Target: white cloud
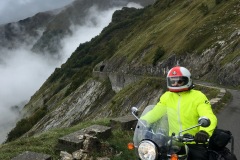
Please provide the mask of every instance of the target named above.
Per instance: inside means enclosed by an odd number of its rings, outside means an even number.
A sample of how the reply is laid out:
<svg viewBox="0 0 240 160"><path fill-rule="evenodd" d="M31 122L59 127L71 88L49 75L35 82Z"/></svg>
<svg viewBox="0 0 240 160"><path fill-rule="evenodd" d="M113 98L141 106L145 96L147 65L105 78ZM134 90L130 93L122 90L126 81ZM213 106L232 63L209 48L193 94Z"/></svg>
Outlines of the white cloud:
<svg viewBox="0 0 240 160"><path fill-rule="evenodd" d="M0 51L2 63L0 65L0 71L1 75L0 82L0 86L1 90L0 95L0 143L6 138L6 133L10 131L16 121L17 115L16 113L12 111L11 107L18 105L20 108L23 103L29 100L34 93L42 84L46 79L53 71L57 62L54 63L47 61L46 57L43 57L39 55L34 54L27 48L22 47L15 50L10 50L12 51L4 50ZM4 55L2 54L4 51Z"/></svg>
<svg viewBox="0 0 240 160"><path fill-rule="evenodd" d="M143 6L140 6L142 5L135 3L131 2L127 4L127 7L132 8L130 7L141 9L139 8L143 8Z"/></svg>
<svg viewBox="0 0 240 160"><path fill-rule="evenodd" d="M63 58L63 63L67 59L74 50L78 47L80 43L83 43L90 40L101 32L103 28L107 26L111 21L112 15L116 10L120 9L122 8L112 8L108 10L100 12L96 6L94 6L89 9L89 11L88 15L85 19L85 25L81 26L72 25L71 28L72 32L75 33L71 36L68 36L62 40L62 44L63 48L60 54L61 54Z"/></svg>

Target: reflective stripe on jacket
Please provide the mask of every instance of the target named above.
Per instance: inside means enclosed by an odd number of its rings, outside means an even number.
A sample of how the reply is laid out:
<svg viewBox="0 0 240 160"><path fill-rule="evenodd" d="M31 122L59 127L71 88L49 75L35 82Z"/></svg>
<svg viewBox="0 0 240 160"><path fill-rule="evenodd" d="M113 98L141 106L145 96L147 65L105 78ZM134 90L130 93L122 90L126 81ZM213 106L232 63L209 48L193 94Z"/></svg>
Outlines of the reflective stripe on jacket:
<svg viewBox="0 0 240 160"><path fill-rule="evenodd" d="M173 132L176 134L180 131L184 130L197 124L198 124L198 119L203 116L209 118L211 122L211 124L208 128L198 127L182 133L189 133L193 135L195 135L199 130L203 130L205 131L211 136L217 124L217 119L212 110L210 103L207 98L202 92L197 90L191 89L192 90L177 93L168 91L164 93L161 97L159 102L157 104L152 110L142 117L140 118L144 120L145 120L149 123L152 123L156 121L165 114L165 111L167 111L169 126L169 132L170 136Z"/></svg>

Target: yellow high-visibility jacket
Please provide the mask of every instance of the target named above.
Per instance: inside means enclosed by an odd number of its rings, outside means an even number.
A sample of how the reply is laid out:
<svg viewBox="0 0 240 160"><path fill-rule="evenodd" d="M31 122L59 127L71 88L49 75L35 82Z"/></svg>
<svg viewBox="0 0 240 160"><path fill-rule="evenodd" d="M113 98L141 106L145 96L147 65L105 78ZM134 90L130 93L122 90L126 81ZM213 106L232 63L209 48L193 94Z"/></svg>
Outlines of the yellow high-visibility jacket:
<svg viewBox="0 0 240 160"><path fill-rule="evenodd" d="M181 92L172 92L168 91L163 94L160 98L160 101L155 105L153 109L143 116L141 119L145 120L149 123L152 123L157 121L158 120L167 112L168 117L169 129L169 134L170 136L173 132L178 135L179 131L181 131L198 124L198 119L203 116L209 118L211 122L210 126L205 128L203 127L198 127L187 131L182 133L182 134L187 133L191 133L189 134L195 135L198 131L203 130L205 131L211 136L217 124L217 119L212 110L210 103L207 98L202 92L197 90L191 89L192 90Z"/></svg>

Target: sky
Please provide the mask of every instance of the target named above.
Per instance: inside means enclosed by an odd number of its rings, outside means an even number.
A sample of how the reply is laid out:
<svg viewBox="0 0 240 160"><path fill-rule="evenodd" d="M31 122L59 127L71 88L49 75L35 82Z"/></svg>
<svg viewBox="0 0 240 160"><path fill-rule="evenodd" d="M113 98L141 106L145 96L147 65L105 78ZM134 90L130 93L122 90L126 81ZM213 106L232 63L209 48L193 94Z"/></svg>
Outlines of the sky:
<svg viewBox="0 0 240 160"><path fill-rule="evenodd" d="M112 8L108 10L100 12L96 7L89 8L88 20L93 18L97 20L96 24L86 20L85 25L79 26L70 26L74 35L65 37L61 42L63 48L59 54L63 55L61 60L55 60L42 55L36 55L31 52L31 46L26 46L22 45L15 50L0 50L0 115L0 143L2 143L6 138L8 132L14 127L18 117L18 113L13 110L14 106L23 107L51 74L56 67L60 67L62 63L64 63L71 54L80 44L90 40L101 32L103 28L107 26L110 23L113 12L119 8ZM72 1L73 0L2 0L0 2L0 24L8 22L17 21L33 15L40 11L44 11L60 7ZM133 7L140 8L141 6L133 3L129 3L128 7Z"/></svg>

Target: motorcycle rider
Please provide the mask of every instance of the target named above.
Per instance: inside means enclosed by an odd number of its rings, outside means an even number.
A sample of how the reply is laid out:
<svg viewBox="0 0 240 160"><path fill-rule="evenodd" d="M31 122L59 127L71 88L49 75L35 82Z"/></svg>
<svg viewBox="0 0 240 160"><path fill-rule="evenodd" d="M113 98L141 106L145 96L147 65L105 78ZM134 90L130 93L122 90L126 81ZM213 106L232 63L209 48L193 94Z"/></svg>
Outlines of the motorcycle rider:
<svg viewBox="0 0 240 160"><path fill-rule="evenodd" d="M217 119L212 110L210 103L205 95L200 91L193 89L193 84L189 70L184 67L176 66L169 71L167 75L167 86L169 90L162 95L159 102L155 105L153 109L141 118L149 123L153 123L163 116L164 112L162 111L167 110L169 126L169 134L176 133L183 130L193 126L198 123L198 117L205 117L209 118L211 122L210 126L205 128L201 127L198 127L182 133L183 134L188 133L194 135L195 142L191 142L187 144L189 148L188 160L208 160L207 148L205 144L207 140L212 134L217 124Z"/></svg>

